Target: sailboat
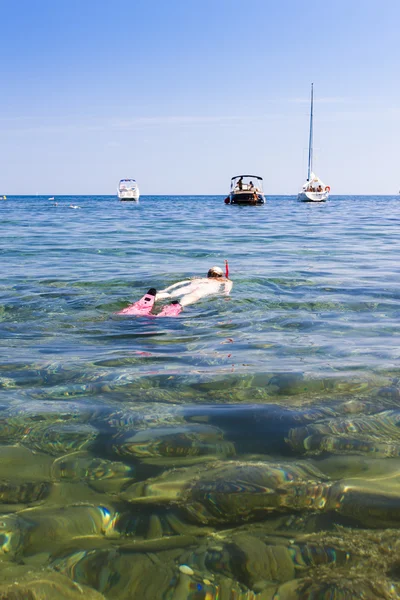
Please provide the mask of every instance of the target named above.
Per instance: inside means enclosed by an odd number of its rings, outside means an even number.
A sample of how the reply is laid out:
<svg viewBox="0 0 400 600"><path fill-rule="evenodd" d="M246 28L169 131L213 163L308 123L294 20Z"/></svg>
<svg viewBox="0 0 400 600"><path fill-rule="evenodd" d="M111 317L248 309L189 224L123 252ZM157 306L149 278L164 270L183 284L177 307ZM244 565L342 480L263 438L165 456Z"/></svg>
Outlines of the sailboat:
<svg viewBox="0 0 400 600"><path fill-rule="evenodd" d="M308 164L307 179L298 195L298 200L305 202L323 202L328 199L330 191L330 186L324 184L320 178L313 172L313 82L311 85L311 98L310 121L309 143L308 154Z"/></svg>

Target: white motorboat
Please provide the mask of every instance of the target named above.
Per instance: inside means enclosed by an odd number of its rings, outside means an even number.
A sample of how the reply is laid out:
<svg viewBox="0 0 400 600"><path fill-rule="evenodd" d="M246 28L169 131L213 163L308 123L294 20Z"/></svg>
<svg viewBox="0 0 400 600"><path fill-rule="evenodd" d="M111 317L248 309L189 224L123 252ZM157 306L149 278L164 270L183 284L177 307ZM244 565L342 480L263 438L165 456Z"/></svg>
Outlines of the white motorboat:
<svg viewBox="0 0 400 600"><path fill-rule="evenodd" d="M132 179L121 179L117 188L118 198L122 201L135 201L139 200L140 192L136 180Z"/></svg>
<svg viewBox="0 0 400 600"><path fill-rule="evenodd" d="M310 121L309 143L308 154L308 166L307 179L298 195L298 200L305 202L323 202L328 199L330 191L330 186L324 184L320 178L313 172L313 84L311 84L311 98Z"/></svg>
<svg viewBox="0 0 400 600"><path fill-rule="evenodd" d="M239 175L231 178L231 184L230 195L225 200L225 204L237 204L248 205L263 204L265 203L265 199L263 191L263 181L262 177L253 175Z"/></svg>

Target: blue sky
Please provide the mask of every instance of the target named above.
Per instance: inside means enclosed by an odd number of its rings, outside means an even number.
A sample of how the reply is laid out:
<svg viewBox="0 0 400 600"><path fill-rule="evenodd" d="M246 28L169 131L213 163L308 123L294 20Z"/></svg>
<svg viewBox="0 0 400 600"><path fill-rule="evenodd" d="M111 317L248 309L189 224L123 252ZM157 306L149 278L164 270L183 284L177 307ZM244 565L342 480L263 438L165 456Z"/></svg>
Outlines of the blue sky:
<svg viewBox="0 0 400 600"><path fill-rule="evenodd" d="M400 128L400 2L396 0L297 0L106 0L0 0L2 23L0 46L2 59L0 105L0 194L113 194L119 178L136 177L143 194L227 194L231 175L247 171L264 176L266 194L296 194L306 175L310 82L315 82L315 170L336 194L395 194L400 188L399 150Z"/></svg>

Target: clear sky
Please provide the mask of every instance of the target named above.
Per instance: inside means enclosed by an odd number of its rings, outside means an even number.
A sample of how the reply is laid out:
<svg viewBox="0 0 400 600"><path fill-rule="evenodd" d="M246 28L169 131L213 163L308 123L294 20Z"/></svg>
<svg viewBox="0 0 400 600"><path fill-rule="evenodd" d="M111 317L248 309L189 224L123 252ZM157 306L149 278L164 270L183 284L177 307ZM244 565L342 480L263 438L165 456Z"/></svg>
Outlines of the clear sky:
<svg viewBox="0 0 400 600"><path fill-rule="evenodd" d="M400 0L169 0L0 0L1 27L0 156L0 194L114 194L118 179L132 176L138 180L142 194L227 194L230 177L244 171L264 176L266 194L296 194L306 176L310 83L315 82L315 172L338 194L394 194L400 190Z"/></svg>

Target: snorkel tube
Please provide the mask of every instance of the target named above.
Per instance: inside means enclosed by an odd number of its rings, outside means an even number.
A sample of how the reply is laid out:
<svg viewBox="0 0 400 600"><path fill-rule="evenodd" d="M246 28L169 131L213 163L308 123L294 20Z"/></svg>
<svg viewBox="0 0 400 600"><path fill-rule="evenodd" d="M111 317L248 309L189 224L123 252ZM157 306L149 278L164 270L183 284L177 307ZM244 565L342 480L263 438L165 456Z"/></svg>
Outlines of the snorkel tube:
<svg viewBox="0 0 400 600"><path fill-rule="evenodd" d="M229 276L229 271L228 260L225 259L225 276L228 280Z"/></svg>

